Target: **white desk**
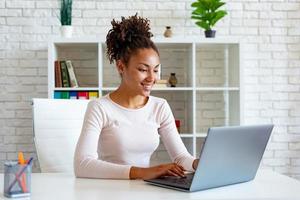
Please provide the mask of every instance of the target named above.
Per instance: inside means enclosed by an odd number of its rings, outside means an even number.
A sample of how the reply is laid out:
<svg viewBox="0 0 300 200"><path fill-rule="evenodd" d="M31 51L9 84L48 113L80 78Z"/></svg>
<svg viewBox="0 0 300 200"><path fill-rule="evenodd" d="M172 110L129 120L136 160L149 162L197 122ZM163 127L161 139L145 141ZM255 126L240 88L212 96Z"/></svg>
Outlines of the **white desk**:
<svg viewBox="0 0 300 200"><path fill-rule="evenodd" d="M151 200L160 199L183 200L194 199L192 200L217 199L265 199L300 200L300 182L298 181L271 171L260 170L258 173L254 181L218 188L191 193L182 192L150 185L140 180L112 180L90 179L76 179L72 174L46 173L36 173L32 174L32 189L31 200L109 200L114 199L121 200ZM3 174L0 175L1 181L1 197L3 200Z"/></svg>

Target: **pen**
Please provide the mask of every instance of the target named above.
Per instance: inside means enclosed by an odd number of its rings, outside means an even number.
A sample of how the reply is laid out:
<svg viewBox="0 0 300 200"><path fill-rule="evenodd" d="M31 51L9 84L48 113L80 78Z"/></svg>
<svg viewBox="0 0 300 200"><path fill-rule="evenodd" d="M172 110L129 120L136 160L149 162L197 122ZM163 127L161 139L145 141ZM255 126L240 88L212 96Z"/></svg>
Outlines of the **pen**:
<svg viewBox="0 0 300 200"><path fill-rule="evenodd" d="M24 193L25 192L27 191L26 184L26 176L23 172L21 179L21 187ZM18 155L18 161L20 165L24 165L25 163L23 152L19 152Z"/></svg>
<svg viewBox="0 0 300 200"><path fill-rule="evenodd" d="M16 178L15 179L8 188L8 192L9 190L10 192L13 187L18 181L20 177L31 163L33 159L33 157L31 157L26 165L22 168L20 172L16 174Z"/></svg>

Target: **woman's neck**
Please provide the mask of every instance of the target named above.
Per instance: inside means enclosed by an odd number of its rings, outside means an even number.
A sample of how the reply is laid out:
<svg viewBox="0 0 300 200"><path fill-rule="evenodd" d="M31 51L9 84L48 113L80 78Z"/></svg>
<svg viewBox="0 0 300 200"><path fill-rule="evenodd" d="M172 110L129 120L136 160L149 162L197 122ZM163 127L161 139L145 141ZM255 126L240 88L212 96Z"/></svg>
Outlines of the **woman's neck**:
<svg viewBox="0 0 300 200"><path fill-rule="evenodd" d="M126 90L121 87L118 88L118 89L109 94L110 99L116 103L126 108L135 109L137 109L142 107L147 104L148 98L148 97L143 96L134 94L131 92Z"/></svg>

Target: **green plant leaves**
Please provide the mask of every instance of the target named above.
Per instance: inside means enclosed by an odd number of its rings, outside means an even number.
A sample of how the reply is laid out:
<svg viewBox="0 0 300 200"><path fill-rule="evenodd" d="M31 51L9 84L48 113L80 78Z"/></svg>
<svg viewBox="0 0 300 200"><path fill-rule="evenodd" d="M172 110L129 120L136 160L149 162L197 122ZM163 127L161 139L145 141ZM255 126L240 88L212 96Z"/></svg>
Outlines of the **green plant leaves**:
<svg viewBox="0 0 300 200"><path fill-rule="evenodd" d="M206 30L210 30L210 28L209 24L204 21L197 21L196 24L197 25L201 27Z"/></svg>
<svg viewBox="0 0 300 200"><path fill-rule="evenodd" d="M226 15L228 13L224 10L218 10L221 6L225 5L225 2L221 2L221 0L196 0L198 1L192 3L190 7L196 8L192 11L192 15L191 18L197 20L196 25L206 30L210 30L216 23L218 21Z"/></svg>
<svg viewBox="0 0 300 200"><path fill-rule="evenodd" d="M214 16L211 21L211 26L214 26L217 21L218 21L226 15L228 13L226 11L220 10L221 11L217 11L214 15Z"/></svg>
<svg viewBox="0 0 300 200"><path fill-rule="evenodd" d="M72 0L61 0L60 17L61 25L71 25L72 23Z"/></svg>
<svg viewBox="0 0 300 200"><path fill-rule="evenodd" d="M217 2L214 6L214 11L215 11L220 7L226 4L223 2Z"/></svg>

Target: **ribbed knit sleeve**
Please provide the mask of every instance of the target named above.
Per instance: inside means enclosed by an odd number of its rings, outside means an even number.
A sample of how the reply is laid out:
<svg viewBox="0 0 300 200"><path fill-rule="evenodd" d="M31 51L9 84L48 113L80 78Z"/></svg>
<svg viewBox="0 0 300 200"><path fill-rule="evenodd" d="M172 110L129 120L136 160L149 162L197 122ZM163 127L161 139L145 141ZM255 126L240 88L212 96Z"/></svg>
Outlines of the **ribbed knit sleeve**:
<svg viewBox="0 0 300 200"><path fill-rule="evenodd" d="M174 162L182 166L188 171L194 171L192 165L195 158L194 157L190 155L182 141L178 132L175 124L175 120L170 107L168 103L166 101L162 104L161 113L160 111L161 115L160 117L161 121L160 127L158 131L164 144L167 151L171 158L172 162Z"/></svg>

